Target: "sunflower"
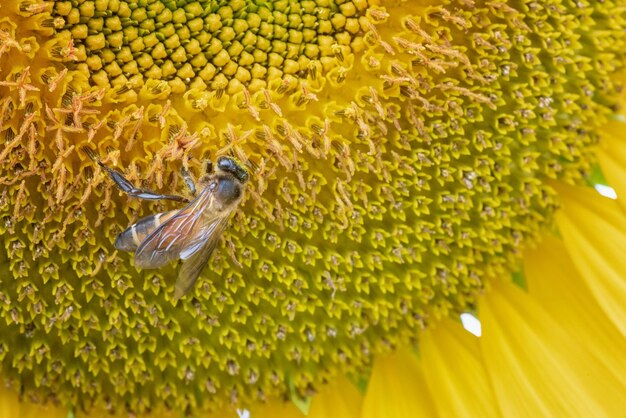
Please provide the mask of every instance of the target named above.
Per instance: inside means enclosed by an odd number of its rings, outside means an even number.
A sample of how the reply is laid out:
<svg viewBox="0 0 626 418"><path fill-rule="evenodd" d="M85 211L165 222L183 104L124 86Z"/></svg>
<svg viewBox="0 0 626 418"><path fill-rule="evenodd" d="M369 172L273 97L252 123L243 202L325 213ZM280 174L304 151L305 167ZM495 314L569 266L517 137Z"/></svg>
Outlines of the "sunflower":
<svg viewBox="0 0 626 418"><path fill-rule="evenodd" d="M624 4L617 2L454 0L437 2L366 0L112 0L8 1L0 6L0 268L0 377L0 416L117 416L386 417L443 416L619 416L625 409L626 222L620 201L599 194L625 194L623 133ZM180 208L176 202L135 200L120 193L102 167L118 169L134 187L172 194L187 193L181 171L206 175L206 162L230 154L251 174L243 197L197 285L179 301L174 295L175 264L156 270L135 269L131 255L113 248L116 235L142 217ZM479 338L464 330L460 319L480 324Z"/></svg>

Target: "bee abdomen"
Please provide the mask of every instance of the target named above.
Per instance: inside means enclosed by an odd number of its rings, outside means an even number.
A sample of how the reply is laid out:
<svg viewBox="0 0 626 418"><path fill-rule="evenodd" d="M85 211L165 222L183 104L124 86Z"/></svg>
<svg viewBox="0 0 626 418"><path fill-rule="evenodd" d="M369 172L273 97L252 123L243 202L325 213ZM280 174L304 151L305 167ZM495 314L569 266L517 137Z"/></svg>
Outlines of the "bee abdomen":
<svg viewBox="0 0 626 418"><path fill-rule="evenodd" d="M171 211L147 216L141 219L118 235L114 244L115 248L122 251L134 252L147 236L160 225L172 217L177 211Z"/></svg>

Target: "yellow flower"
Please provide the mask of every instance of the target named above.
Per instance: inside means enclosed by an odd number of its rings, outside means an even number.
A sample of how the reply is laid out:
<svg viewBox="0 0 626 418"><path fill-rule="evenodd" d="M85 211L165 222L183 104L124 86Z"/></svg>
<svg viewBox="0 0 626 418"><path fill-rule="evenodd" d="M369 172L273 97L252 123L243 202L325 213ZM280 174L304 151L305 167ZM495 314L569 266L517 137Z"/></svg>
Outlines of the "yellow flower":
<svg viewBox="0 0 626 418"><path fill-rule="evenodd" d="M0 285L0 374L7 388L0 392L0 416L136 414L151 416L203 415L236 416L235 408L248 409L252 417L329 417L498 416L617 416L625 410L624 324L626 220L619 205L585 185L609 181L620 197L626 192L620 111L624 45L623 4L549 1L514 4L460 0L426 4L414 1L104 0L34 1L9 0L0 7ZM245 197L196 288L177 303L174 298L175 265L156 270L136 270L131 256L113 249L116 234L143 216L177 208L175 203L141 202L120 194L94 158L123 172L134 185L170 194L185 193L181 167L200 176L204 162L225 154L234 154L252 172ZM475 338L459 325L459 315L470 313L481 319L482 335Z"/></svg>

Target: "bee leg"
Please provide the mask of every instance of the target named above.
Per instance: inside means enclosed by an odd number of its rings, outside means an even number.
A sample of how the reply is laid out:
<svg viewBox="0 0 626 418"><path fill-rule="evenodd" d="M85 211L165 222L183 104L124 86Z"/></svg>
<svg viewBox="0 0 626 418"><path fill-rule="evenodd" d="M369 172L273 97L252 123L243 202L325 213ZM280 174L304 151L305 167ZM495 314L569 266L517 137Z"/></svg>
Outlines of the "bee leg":
<svg viewBox="0 0 626 418"><path fill-rule="evenodd" d="M194 180L190 172L185 167L181 167L181 174L185 183L187 186L190 192L194 197L196 193L196 188Z"/></svg>
<svg viewBox="0 0 626 418"><path fill-rule="evenodd" d="M171 195L159 194L149 190L136 188L133 184L124 177L123 174L116 170L109 168L98 160L98 164L108 173L110 177L115 183L120 190L132 197L149 200L170 200L182 202L189 202L188 198L176 195Z"/></svg>

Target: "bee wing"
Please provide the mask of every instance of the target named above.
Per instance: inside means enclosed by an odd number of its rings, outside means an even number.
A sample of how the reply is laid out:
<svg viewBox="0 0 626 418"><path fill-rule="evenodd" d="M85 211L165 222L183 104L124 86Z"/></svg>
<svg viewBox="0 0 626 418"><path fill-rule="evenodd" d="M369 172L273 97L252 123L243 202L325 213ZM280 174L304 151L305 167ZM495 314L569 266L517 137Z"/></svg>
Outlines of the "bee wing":
<svg viewBox="0 0 626 418"><path fill-rule="evenodd" d="M198 248L199 249L191 254L186 258L181 257L184 261L180 269L175 286L175 299L179 299L194 285L200 274L207 264L212 253L215 249L224 230L227 224L228 216L224 216L215 219L211 226L209 233L204 236L205 239Z"/></svg>
<svg viewBox="0 0 626 418"><path fill-rule="evenodd" d="M201 243L205 242L214 222L205 214L211 211L206 209L214 204L214 187L207 187L191 202L171 218L155 229L138 247L135 254L135 265L141 269L158 268L180 258L188 258L202 247ZM216 213L214 219L218 218L220 213Z"/></svg>

